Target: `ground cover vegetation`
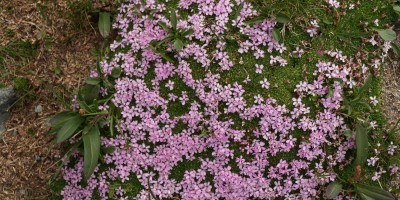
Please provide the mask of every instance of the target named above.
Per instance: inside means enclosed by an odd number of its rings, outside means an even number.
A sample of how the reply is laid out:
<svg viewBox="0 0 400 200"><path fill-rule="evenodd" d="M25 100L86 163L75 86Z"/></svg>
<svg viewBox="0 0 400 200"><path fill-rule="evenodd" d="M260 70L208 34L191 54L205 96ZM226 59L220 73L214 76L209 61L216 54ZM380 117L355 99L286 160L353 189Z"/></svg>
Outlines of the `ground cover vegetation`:
<svg viewBox="0 0 400 200"><path fill-rule="evenodd" d="M117 33L113 41L99 53L99 62L73 101L72 110L63 112L50 120L52 134L68 148L63 159L61 179L53 183L53 188L65 199L308 199L317 198L340 199L394 199L399 189L390 185L391 180L398 179L399 156L398 152L397 123L389 128L380 110L380 82L385 59L389 53L399 53L395 33L392 29L400 10L395 1L302 1L298 0L266 1L223 0L219 1L193 0L151 1L131 0L122 3L113 19L113 28ZM99 17L99 31L105 37L110 36L109 14L103 12Z"/></svg>

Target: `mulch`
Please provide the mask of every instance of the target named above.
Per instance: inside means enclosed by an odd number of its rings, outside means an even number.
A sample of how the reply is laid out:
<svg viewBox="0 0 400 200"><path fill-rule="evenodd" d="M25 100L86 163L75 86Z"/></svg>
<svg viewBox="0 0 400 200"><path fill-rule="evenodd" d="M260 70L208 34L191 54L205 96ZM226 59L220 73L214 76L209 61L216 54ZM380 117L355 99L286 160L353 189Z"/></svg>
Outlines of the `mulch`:
<svg viewBox="0 0 400 200"><path fill-rule="evenodd" d="M90 15L86 16L87 21L83 21L80 28L76 27L73 20L68 17L70 12L68 5L71 1L60 0L52 1L22 0L3 0L0 4L0 47L5 46L13 42L20 41L28 42L35 46L36 52L33 57L26 59L17 59L5 56L5 71L1 71L2 84L11 85L14 78L21 77L29 80L29 90L26 96L29 100L23 103L21 98L10 111L12 115L6 127L7 130L0 139L0 199L47 199L50 193L49 184L59 166L60 158L62 154L58 145L54 144L53 136L48 135L47 119L64 108L59 101L69 102L73 94L88 74L90 69L95 66L96 60L92 50L97 47L101 40L100 36L90 22ZM35 109L38 105L42 106L42 111L37 113Z"/></svg>

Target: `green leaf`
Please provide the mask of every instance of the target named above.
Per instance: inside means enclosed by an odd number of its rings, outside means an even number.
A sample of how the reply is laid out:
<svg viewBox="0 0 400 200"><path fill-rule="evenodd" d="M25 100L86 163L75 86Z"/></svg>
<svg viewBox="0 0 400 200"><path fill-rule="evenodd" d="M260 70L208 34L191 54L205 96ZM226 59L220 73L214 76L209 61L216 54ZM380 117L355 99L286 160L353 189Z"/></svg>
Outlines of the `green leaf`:
<svg viewBox="0 0 400 200"><path fill-rule="evenodd" d="M88 104L92 104L93 101L98 98L100 89L100 85L94 85L86 84L84 88L79 92L79 98L84 101Z"/></svg>
<svg viewBox="0 0 400 200"><path fill-rule="evenodd" d="M275 27L272 31L273 38L278 42L281 41L281 36L279 30L276 28Z"/></svg>
<svg viewBox="0 0 400 200"><path fill-rule="evenodd" d="M345 131L344 132L343 134L347 137L352 137L352 134L353 136L352 130L349 129Z"/></svg>
<svg viewBox="0 0 400 200"><path fill-rule="evenodd" d="M321 21L324 23L328 25L332 25L333 23L334 22L326 18L325 18Z"/></svg>
<svg viewBox="0 0 400 200"><path fill-rule="evenodd" d="M394 4L393 9L398 15L400 15L400 6L396 5L395 6Z"/></svg>
<svg viewBox="0 0 400 200"><path fill-rule="evenodd" d="M80 108L84 109L85 111L89 113L93 113L94 111L88 106L90 105L87 105L85 101L78 101Z"/></svg>
<svg viewBox="0 0 400 200"><path fill-rule="evenodd" d="M174 60L170 57L164 53L161 53L160 51L159 55L164 59L172 63L174 63Z"/></svg>
<svg viewBox="0 0 400 200"><path fill-rule="evenodd" d="M200 137L204 137L209 134L209 131L207 129L203 128L201 133L200 136Z"/></svg>
<svg viewBox="0 0 400 200"><path fill-rule="evenodd" d="M176 12L177 11L173 10L172 9L170 19L171 25L174 30L176 30L177 26L177 19Z"/></svg>
<svg viewBox="0 0 400 200"><path fill-rule="evenodd" d="M57 137L56 139L57 143L60 143L66 140L73 135L73 134L83 122L84 122L85 118L81 116L74 116L74 117L70 119L66 122L65 123L57 133Z"/></svg>
<svg viewBox="0 0 400 200"><path fill-rule="evenodd" d="M106 147L102 148L102 151L106 154L110 154L114 152L116 148L113 146L109 146L111 147Z"/></svg>
<svg viewBox="0 0 400 200"><path fill-rule="evenodd" d="M361 199L366 200L377 200L375 199L370 197L364 194L360 193L359 192L359 197L360 195Z"/></svg>
<svg viewBox="0 0 400 200"><path fill-rule="evenodd" d="M356 158L355 163L362 166L366 161L368 156L368 137L366 129L362 125L358 124L356 126Z"/></svg>
<svg viewBox="0 0 400 200"><path fill-rule="evenodd" d="M188 29L182 33L183 38L184 37L190 35L194 33L194 30L192 29Z"/></svg>
<svg viewBox="0 0 400 200"><path fill-rule="evenodd" d="M79 116L79 114L77 113L72 112L68 111L64 111L64 112L59 113L50 119L49 122L50 126L53 127L59 126L63 124L67 121L71 119L72 117Z"/></svg>
<svg viewBox="0 0 400 200"><path fill-rule="evenodd" d="M111 76L115 78L119 78L122 72L122 69L119 67L115 67L117 68L113 68L111 72Z"/></svg>
<svg viewBox="0 0 400 200"><path fill-rule="evenodd" d="M86 83L92 85L96 85L100 84L101 80L101 78L97 77L90 77L86 79Z"/></svg>
<svg viewBox="0 0 400 200"><path fill-rule="evenodd" d="M339 183L335 181L333 182L332 182L327 186L326 193L326 197L329 199L333 199L337 197L342 190L342 185Z"/></svg>
<svg viewBox="0 0 400 200"><path fill-rule="evenodd" d="M99 17L98 26L100 33L104 39L105 38L108 37L110 33L111 29L111 17L110 13L106 12L100 12Z"/></svg>
<svg viewBox="0 0 400 200"><path fill-rule="evenodd" d="M376 29L376 30L381 37L386 41L392 41L396 40L396 32L394 30L390 29Z"/></svg>
<svg viewBox="0 0 400 200"><path fill-rule="evenodd" d="M398 56L400 56L400 49L399 45L394 42L392 44L391 42L392 49L394 53Z"/></svg>
<svg viewBox="0 0 400 200"><path fill-rule="evenodd" d="M258 16L260 17L256 17L250 20L243 22L248 25L253 25L261 22L265 20L266 17L264 16Z"/></svg>
<svg viewBox="0 0 400 200"><path fill-rule="evenodd" d="M183 42L179 39L175 39L174 42L174 48L179 51L180 50L183 48Z"/></svg>
<svg viewBox="0 0 400 200"><path fill-rule="evenodd" d="M333 97L334 93L332 86L329 86L328 88L328 92L327 97Z"/></svg>
<svg viewBox="0 0 400 200"><path fill-rule="evenodd" d="M98 162L99 157L100 153L100 132L98 127L96 123L92 128L87 134L83 135L84 151L84 177L86 181L90 176L91 176L95 169Z"/></svg>
<svg viewBox="0 0 400 200"><path fill-rule="evenodd" d="M372 74L369 74L369 75L363 86L360 88L359 93L361 95L368 95L368 93L367 92L372 85L373 78L374 78Z"/></svg>
<svg viewBox="0 0 400 200"><path fill-rule="evenodd" d="M283 13L279 13L276 17L276 21L279 23L285 24L289 22L290 22L290 18L284 14Z"/></svg>
<svg viewBox="0 0 400 200"><path fill-rule="evenodd" d="M166 23L162 21L158 21L158 25L160 26L167 31L169 31L169 28Z"/></svg>
<svg viewBox="0 0 400 200"><path fill-rule="evenodd" d="M368 199L383 200L395 200L396 198L390 193L380 188L373 186L362 184L356 184L355 187L358 194L362 197L364 196L363 200L364 199Z"/></svg>

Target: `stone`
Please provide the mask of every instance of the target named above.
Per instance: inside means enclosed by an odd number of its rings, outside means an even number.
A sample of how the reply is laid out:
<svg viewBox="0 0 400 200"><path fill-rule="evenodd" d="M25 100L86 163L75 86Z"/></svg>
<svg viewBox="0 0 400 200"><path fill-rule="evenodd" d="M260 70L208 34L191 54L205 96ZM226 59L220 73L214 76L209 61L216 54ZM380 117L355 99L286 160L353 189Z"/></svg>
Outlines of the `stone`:
<svg viewBox="0 0 400 200"><path fill-rule="evenodd" d="M14 89L11 87L7 87L3 88L0 88L0 136L2 135L5 130L5 124L8 119L9 119L10 115L8 111L8 110L17 99Z"/></svg>
<svg viewBox="0 0 400 200"><path fill-rule="evenodd" d="M35 112L37 113L41 113L43 111L43 107L41 105L37 105L35 108Z"/></svg>

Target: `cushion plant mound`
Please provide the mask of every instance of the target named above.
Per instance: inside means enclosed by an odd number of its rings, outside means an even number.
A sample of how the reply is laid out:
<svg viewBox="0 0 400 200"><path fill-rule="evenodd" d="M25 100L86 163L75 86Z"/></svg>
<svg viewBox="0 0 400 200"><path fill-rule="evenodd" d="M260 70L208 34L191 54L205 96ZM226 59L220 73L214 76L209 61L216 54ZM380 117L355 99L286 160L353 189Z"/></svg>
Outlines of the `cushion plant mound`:
<svg viewBox="0 0 400 200"><path fill-rule="evenodd" d="M100 64L99 71L92 76L102 78L100 93L103 99L111 99L97 108L108 113L107 124L101 128L101 147L114 150L103 154L97 167L86 183L83 179L83 160L79 152L63 170L63 175L66 185L61 192L64 199L118 198L153 199L273 199L277 198L306 199L320 197L325 194L321 187L335 181L342 168L352 163L356 146L356 134L352 131L354 122L342 110L350 108L345 97L355 93L354 88L362 84L373 68L364 67L338 50L327 50L320 52L320 59L310 62L304 57L303 45L285 46L279 27L286 25L288 19L269 16L258 9L258 5L242 0L222 0L218 1L202 0L154 1L130 0L120 6L114 25L115 29L119 30L117 38L110 46L110 52ZM318 33L319 22L313 20L305 33L313 38ZM305 63L307 69L294 65L294 61ZM388 43L384 43L384 54L388 51ZM359 165L366 161L361 159Z"/></svg>

